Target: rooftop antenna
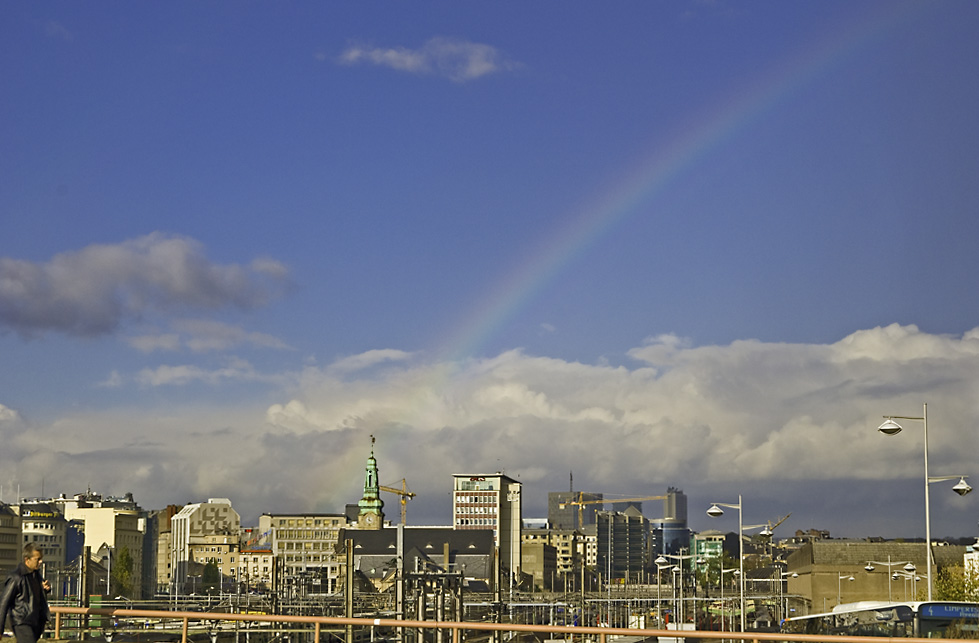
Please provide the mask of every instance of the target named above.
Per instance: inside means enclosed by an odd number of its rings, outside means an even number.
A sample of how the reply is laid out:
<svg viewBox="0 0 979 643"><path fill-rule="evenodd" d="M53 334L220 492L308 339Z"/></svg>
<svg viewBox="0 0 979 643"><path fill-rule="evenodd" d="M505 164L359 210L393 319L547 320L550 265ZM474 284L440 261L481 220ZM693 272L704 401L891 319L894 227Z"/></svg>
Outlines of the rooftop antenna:
<svg viewBox="0 0 979 643"><path fill-rule="evenodd" d="M569 492L573 493L573 470L569 471L569 479L570 477L569 484Z"/></svg>

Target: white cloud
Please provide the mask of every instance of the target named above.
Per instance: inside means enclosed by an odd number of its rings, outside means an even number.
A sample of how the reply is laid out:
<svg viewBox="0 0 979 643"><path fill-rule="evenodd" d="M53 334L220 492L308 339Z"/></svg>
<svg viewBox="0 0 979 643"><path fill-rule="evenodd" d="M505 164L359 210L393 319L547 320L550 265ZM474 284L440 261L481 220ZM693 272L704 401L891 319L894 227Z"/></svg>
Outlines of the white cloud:
<svg viewBox="0 0 979 643"><path fill-rule="evenodd" d="M255 347L279 349L289 349L288 345L272 335L245 330L239 327L211 320L175 320L173 327L188 335L187 344L190 349L195 352L201 352L217 350L226 350L241 345L247 345Z"/></svg>
<svg viewBox="0 0 979 643"><path fill-rule="evenodd" d="M367 63L416 74L435 74L457 82L469 81L491 74L516 68L517 64L509 60L497 49L489 45L436 36L417 49L399 48L380 48L361 45L351 45L340 56L338 62L349 65Z"/></svg>
<svg viewBox="0 0 979 643"><path fill-rule="evenodd" d="M62 40L69 42L74 41L74 34L62 24L55 21L48 21L45 25L45 32L48 37Z"/></svg>
<svg viewBox="0 0 979 643"><path fill-rule="evenodd" d="M153 369L144 369L140 371L136 378L139 383L145 386L180 386L198 382L216 384L222 381L258 381L263 380L270 381L276 378L260 375L248 361L238 359L231 359L226 367L214 369L208 369L193 365L162 365Z"/></svg>
<svg viewBox="0 0 979 643"><path fill-rule="evenodd" d="M21 419L19 413L14 409L8 407L0 403L0 423L11 423L20 422Z"/></svg>
<svg viewBox="0 0 979 643"><path fill-rule="evenodd" d="M105 380L97 384L98 387L105 388L120 388L124 383L124 379L117 370L113 370Z"/></svg>
<svg viewBox="0 0 979 643"><path fill-rule="evenodd" d="M249 309L263 306L286 286L287 269L270 259L257 260L247 267L235 264L216 264L208 261L199 242L187 238L155 233L115 245L92 245L78 251L59 254L45 264L0 257L0 324L25 335L53 332L82 336L95 336L114 332L123 322L139 319L151 313L168 313L192 310L216 311L230 308Z"/></svg>
<svg viewBox="0 0 979 643"><path fill-rule="evenodd" d="M170 322L170 329L177 332L154 332L126 337L124 341L134 348L146 353L158 351L177 351L185 348L196 353L219 351L226 351L243 346L284 350L290 348L286 343L272 335L246 330L242 327L214 320L200 319L177 319Z"/></svg>
<svg viewBox="0 0 979 643"><path fill-rule="evenodd" d="M408 359L413 355L407 352L393 349L382 349L378 350L372 350L356 355L343 358L338 360L331 365L330 370L340 372L349 372L363 370L383 363L403 361Z"/></svg>
<svg viewBox="0 0 979 643"><path fill-rule="evenodd" d="M157 351L175 351L181 349L181 343L180 336L175 333L160 333L156 334L147 334L127 337L125 340L129 345L138 350L145 353L149 353Z"/></svg>
<svg viewBox="0 0 979 643"><path fill-rule="evenodd" d="M932 402L932 414L941 413L942 434L932 436L931 449L946 470L968 472L979 441L974 430L979 413L973 400L979 365L974 332L957 338L929 335L909 326L870 329L828 345L778 344L741 340L726 346L693 346L690 341L670 334L655 338L629 353L642 364L632 368L573 363L511 351L490 359L454 364L425 364L407 360L380 373L348 375L331 368L306 369L301 391L291 400L269 408L266 419L285 431L309 435L319 431L373 433L381 440L410 441L412 449L387 453L388 466L399 472L420 471L417 453L424 453L424 475L442 481L457 470L549 471L542 479L560 489L569 469L590 488L648 494L650 486L713 487L722 493L732 485L776 485L770 492L796 485L834 485L840 480L859 479L865 482L917 475L921 449L909 441L885 440L875 429L884 413L918 413L923 397ZM875 351L853 349L855 344L875 346ZM445 482L432 483L431 494Z"/></svg>
<svg viewBox="0 0 979 643"><path fill-rule="evenodd" d="M904 362L921 359L952 359L964 353L968 354L979 355L979 338L974 331L968 333L960 340L950 336L921 333L915 325L901 326L897 324L892 324L886 327L855 332L837 343L834 348L838 358L847 360L866 359L884 361L900 361Z"/></svg>
<svg viewBox="0 0 979 643"><path fill-rule="evenodd" d="M278 403L209 409L136 409L73 415L47 426L7 430L0 472L30 477L30 462L57 472L62 486L126 484L149 507L225 494L247 518L269 511L337 511L360 497L370 434L375 435L383 484L404 477L418 495L408 511L429 524L448 521L448 486L453 472L502 470L525 482L526 516L544 515L547 491L564 490L572 470L577 488L610 494L651 495L676 485L690 496L693 527L704 514L694 507L745 495L748 521L758 522L791 512L797 528L819 527L861 535L914 535L917 523L907 526L908 497L920 490L921 433L911 430L891 439L876 432L884 414L917 415L928 401L932 475L973 474L979 443L979 405L974 401L979 370L975 331L958 338L925 334L911 325L863 330L833 344L815 345L739 341L723 346L698 346L676 336L661 336L631 351L636 363L618 366L584 364L508 351L490 359L445 363L424 362L425 356L393 350L370 351L322 366L307 366ZM171 366L142 373L145 384L156 386L259 377L247 362L231 362L223 369ZM935 534L974 528L979 499L933 492ZM129 486L125 471L143 471Z"/></svg>

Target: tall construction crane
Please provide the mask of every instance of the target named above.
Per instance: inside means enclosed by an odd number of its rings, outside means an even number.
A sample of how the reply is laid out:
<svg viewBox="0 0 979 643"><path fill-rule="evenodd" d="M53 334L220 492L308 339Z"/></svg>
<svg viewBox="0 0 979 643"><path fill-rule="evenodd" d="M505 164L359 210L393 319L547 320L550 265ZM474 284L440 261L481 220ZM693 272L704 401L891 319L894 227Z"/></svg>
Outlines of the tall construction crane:
<svg viewBox="0 0 979 643"><path fill-rule="evenodd" d="M401 482L401 488L390 487L381 485L378 485L379 490L393 493L400 496L401 518L401 524L406 526L406 508L407 500L416 496L417 494L409 491L406 485L406 480L403 478Z"/></svg>
<svg viewBox="0 0 979 643"><path fill-rule="evenodd" d="M568 505L577 505L579 517L578 524L580 529L583 525L583 511L585 505L611 503L634 502L640 502L650 500L662 500L669 497L666 495L661 495L631 498L621 498L593 500L583 500L584 492L578 492L578 499L567 503L562 503L558 505L562 510Z"/></svg>
<svg viewBox="0 0 979 643"><path fill-rule="evenodd" d="M767 521L766 529L761 532L762 535L772 535L773 530L781 524L787 519L791 516L791 512L783 517L779 519L773 524L771 520Z"/></svg>
<svg viewBox="0 0 979 643"><path fill-rule="evenodd" d="M785 516L774 521L770 520L766 521L764 528L757 534L764 538L766 544L762 545L769 560L774 560L774 529L780 525L791 516L791 512Z"/></svg>

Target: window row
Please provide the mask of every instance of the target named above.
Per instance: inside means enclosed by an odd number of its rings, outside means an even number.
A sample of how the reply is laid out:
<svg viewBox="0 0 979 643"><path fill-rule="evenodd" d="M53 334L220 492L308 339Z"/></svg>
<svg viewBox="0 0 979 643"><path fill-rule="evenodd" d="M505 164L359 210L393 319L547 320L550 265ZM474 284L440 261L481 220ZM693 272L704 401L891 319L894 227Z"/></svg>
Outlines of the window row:
<svg viewBox="0 0 979 643"><path fill-rule="evenodd" d="M477 518L473 519L463 518L456 518L456 525L482 525L495 526L497 523L496 519L488 518Z"/></svg>
<svg viewBox="0 0 979 643"><path fill-rule="evenodd" d="M339 536L339 530L334 529L330 530L279 530L276 534L277 540L310 540L314 539L327 540L336 540Z"/></svg>
<svg viewBox="0 0 979 643"><path fill-rule="evenodd" d="M460 515L465 514L495 514L497 513L495 505L488 507L456 507L456 514Z"/></svg>

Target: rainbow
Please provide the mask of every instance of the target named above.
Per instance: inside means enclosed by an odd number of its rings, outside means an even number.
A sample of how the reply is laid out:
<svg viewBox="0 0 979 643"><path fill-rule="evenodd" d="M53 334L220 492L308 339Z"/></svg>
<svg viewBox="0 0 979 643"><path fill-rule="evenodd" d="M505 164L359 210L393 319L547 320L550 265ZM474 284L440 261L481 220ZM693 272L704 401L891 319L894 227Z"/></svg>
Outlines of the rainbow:
<svg viewBox="0 0 979 643"><path fill-rule="evenodd" d="M637 212L641 211L676 178L693 167L712 150L729 141L779 103L900 25L906 23L923 3L885 3L876 3L857 20L852 20L775 66L750 86L743 87L716 108L696 120L697 124L676 137L666 146L657 148L613 186L599 191L600 195L577 212L569 214L570 225L556 232L524 262L512 268L466 317L437 352L439 357L453 361L477 356L488 341L511 321L526 304L590 246L596 243L605 233Z"/></svg>
<svg viewBox="0 0 979 643"><path fill-rule="evenodd" d="M468 312L450 335L428 355L437 363L427 379L417 380L404 393L404 425L433 426L428 404L431 394L448 386L462 361L479 357L487 344L541 291L590 246L594 245L610 230L638 212L648 211L651 202L680 175L691 170L713 150L731 140L768 112L796 92L913 17L926 3L885 3L876 3L857 20L852 20L824 35L809 46L801 46L797 55L776 65L752 84L743 87L695 120L694 126L676 136L665 146L659 146L633 166L619 181L596 192L597 196L564 218L570 224L557 230L523 262L506 272L488 295L479 297L480 304ZM346 474L364 465L368 447L365 442L353 444L337 470L345 472L339 479L352 480L357 477Z"/></svg>

